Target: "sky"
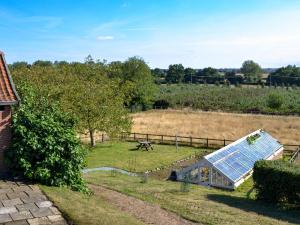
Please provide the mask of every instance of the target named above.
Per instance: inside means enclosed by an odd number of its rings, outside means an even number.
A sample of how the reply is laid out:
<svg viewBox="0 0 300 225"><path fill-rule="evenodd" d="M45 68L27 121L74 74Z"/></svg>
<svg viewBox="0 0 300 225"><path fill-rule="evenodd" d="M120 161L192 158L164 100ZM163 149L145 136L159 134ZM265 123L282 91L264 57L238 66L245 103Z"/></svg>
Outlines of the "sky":
<svg viewBox="0 0 300 225"><path fill-rule="evenodd" d="M239 68L244 60L251 59L257 62L264 67L279 67L291 64L300 66L300 0L0 0L0 49L5 53L8 63L19 61L32 62L39 59L50 60L83 61L86 56L90 54L95 59L111 61L124 60L133 56L138 56L142 58L152 67L167 68L169 64L181 63L186 67L201 68L210 66L218 68Z"/></svg>

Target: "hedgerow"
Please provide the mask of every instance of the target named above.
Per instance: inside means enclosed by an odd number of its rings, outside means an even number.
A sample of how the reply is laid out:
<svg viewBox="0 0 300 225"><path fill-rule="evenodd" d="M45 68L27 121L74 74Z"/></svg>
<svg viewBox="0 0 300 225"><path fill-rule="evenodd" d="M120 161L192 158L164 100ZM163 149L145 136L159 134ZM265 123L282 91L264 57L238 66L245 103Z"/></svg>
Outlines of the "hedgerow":
<svg viewBox="0 0 300 225"><path fill-rule="evenodd" d="M257 191L257 199L263 200L268 202L277 203L281 203L300 204L300 167L291 163L280 160L272 161L262 160L255 163L253 176L254 182L254 186Z"/></svg>
<svg viewBox="0 0 300 225"><path fill-rule="evenodd" d="M74 190L86 192L87 188L81 176L81 170L83 167L85 152L76 135L75 128L75 122L70 116L62 111L58 105L51 103L46 99L35 95L31 88L26 88L21 91L22 95L22 102L20 106L13 115L12 131L13 139L13 144L11 150L6 152L6 157L8 164L14 172L22 175L26 178L30 180L53 186L69 186Z"/></svg>

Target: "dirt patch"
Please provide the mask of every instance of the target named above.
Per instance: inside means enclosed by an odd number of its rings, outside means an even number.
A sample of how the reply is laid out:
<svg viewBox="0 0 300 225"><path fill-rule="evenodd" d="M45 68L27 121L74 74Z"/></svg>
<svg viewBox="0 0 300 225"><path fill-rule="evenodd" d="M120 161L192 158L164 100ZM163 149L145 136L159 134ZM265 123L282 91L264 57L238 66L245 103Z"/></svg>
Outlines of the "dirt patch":
<svg viewBox="0 0 300 225"><path fill-rule="evenodd" d="M116 207L121 210L137 218L147 224L156 225L195 225L200 223L195 223L186 220L173 213L167 211L159 207L159 206L148 203L130 196L125 195L121 193L105 188L101 186L93 185L88 186L98 195L102 197Z"/></svg>
<svg viewBox="0 0 300 225"><path fill-rule="evenodd" d="M210 112L193 111L185 110L155 110L146 112L133 114L133 123L134 121L132 132L169 135L190 136L197 137L223 139L223 138L235 140L244 136L258 129L262 128L278 139L281 143L288 144L300 144L300 138L299 134L300 126L300 117L292 116L270 116L262 115L242 114L232 113Z"/></svg>

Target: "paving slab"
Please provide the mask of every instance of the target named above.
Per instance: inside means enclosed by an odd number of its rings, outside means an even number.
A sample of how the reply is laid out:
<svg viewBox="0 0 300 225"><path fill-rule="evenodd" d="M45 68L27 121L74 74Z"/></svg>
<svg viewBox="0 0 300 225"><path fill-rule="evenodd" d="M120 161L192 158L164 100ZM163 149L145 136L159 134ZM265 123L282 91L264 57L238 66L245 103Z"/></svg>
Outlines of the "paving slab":
<svg viewBox="0 0 300 225"><path fill-rule="evenodd" d="M0 190L0 194L5 194L13 192L14 191L10 188L2 188L4 189L1 188Z"/></svg>
<svg viewBox="0 0 300 225"><path fill-rule="evenodd" d="M49 220L54 223L57 224L63 224L67 225L67 224L64 218L60 215L50 215L52 216L48 216Z"/></svg>
<svg viewBox="0 0 300 225"><path fill-rule="evenodd" d="M28 197L28 195L23 191L19 191L21 192L14 192L8 193L6 194L9 199L24 198Z"/></svg>
<svg viewBox="0 0 300 225"><path fill-rule="evenodd" d="M0 215L5 214L7 214L17 212L17 211L16 207L12 206L14 207L1 207L0 210Z"/></svg>
<svg viewBox="0 0 300 225"><path fill-rule="evenodd" d="M36 204L32 203L25 203L27 204L17 205L16 206L16 207L18 210L19 211L35 210L39 207L36 206Z"/></svg>
<svg viewBox="0 0 300 225"><path fill-rule="evenodd" d="M52 206L53 205L51 201L39 201L41 202L36 202L36 205L40 208L46 208L44 207L48 208Z"/></svg>
<svg viewBox="0 0 300 225"><path fill-rule="evenodd" d="M20 199L25 203L33 203L45 200L47 200L46 196L42 195L37 195L39 196L35 196L22 198Z"/></svg>
<svg viewBox="0 0 300 225"><path fill-rule="evenodd" d="M28 225L30 224L26 221L28 220L21 220L17 221L13 221L3 224L6 225Z"/></svg>
<svg viewBox="0 0 300 225"><path fill-rule="evenodd" d="M7 207L12 206L23 204L23 202L19 199L21 198L17 198L13 199L3 200L2 201L3 206Z"/></svg>
<svg viewBox="0 0 300 225"><path fill-rule="evenodd" d="M1 214L0 217L0 223L3 223L12 221L12 219L9 214Z"/></svg>
<svg viewBox="0 0 300 225"><path fill-rule="evenodd" d="M33 215L35 217L40 218L38 217L43 217L53 215L53 212L48 208L37 208L39 209L31 210L30 211Z"/></svg>
<svg viewBox="0 0 300 225"><path fill-rule="evenodd" d="M1 195L0 193L0 200L7 200L8 198L7 194L2 193Z"/></svg>
<svg viewBox="0 0 300 225"><path fill-rule="evenodd" d="M50 206L50 209L54 215L60 215L61 213L56 207L52 206L51 208Z"/></svg>
<svg viewBox="0 0 300 225"><path fill-rule="evenodd" d="M28 219L27 222L31 225L53 225L53 223L46 217L42 217L40 218Z"/></svg>
<svg viewBox="0 0 300 225"><path fill-rule="evenodd" d="M15 221L20 220L29 219L33 218L32 213L31 215L30 211L19 211L21 212L12 213L10 214L11 218Z"/></svg>

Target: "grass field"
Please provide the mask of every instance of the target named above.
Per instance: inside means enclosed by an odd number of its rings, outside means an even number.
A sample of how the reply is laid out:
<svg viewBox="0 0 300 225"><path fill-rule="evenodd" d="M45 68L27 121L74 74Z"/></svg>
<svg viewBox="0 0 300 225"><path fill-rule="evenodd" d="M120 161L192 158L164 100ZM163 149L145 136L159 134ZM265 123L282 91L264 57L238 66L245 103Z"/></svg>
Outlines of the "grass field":
<svg viewBox="0 0 300 225"><path fill-rule="evenodd" d="M270 116L262 115L242 114L211 112L207 112L183 110L155 110L133 114L133 125L132 132L148 133L185 136L203 137L223 139L223 138L235 140L245 135L258 129L263 128L275 137L282 143L291 144L300 144L300 138L299 134L300 126L300 117L288 116Z"/></svg>
<svg viewBox="0 0 300 225"><path fill-rule="evenodd" d="M76 192L72 191L69 189L61 187L55 187L39 186L47 195L59 208L65 216L75 224L78 225L126 225L130 224L135 225L143 225L143 223L133 217L118 210L113 207L98 196L96 195L89 196Z"/></svg>
<svg viewBox="0 0 300 225"><path fill-rule="evenodd" d="M137 142L111 142L97 145L97 147L92 149L89 153L87 157L87 167L92 168L105 166L114 167L130 171L137 172L144 172L148 170L154 169L159 167L168 166L173 162L180 159L186 158L192 155L207 155L210 151L203 149L194 148L188 147L180 147L177 151L175 146L165 145L153 145L154 150L145 151L137 150L136 149Z"/></svg>
<svg viewBox="0 0 300 225"><path fill-rule="evenodd" d="M89 183L96 185L102 185L126 194L143 200L152 203L157 204L170 211L174 212L187 219L205 224L216 225L222 224L239 225L247 225L260 224L264 225L293 224L300 224L300 211L293 210L287 211L280 209L275 206L257 202L252 199L253 193L249 195L252 185L251 180L244 183L237 191L233 192L207 188L195 185L191 185L191 190L187 193L180 192L180 183L151 179L146 183L141 183L139 177L131 177L119 174L115 177L111 177L109 173L99 172L86 175L85 178Z"/></svg>
<svg viewBox="0 0 300 225"><path fill-rule="evenodd" d="M263 225L300 224L300 211L290 209L286 210L254 200L255 192L252 188L253 184L252 179L248 180L233 192L193 185L189 185L189 192L181 192L181 183L152 178L162 176L150 176L144 184L141 177L133 177L117 173L103 172L94 172L84 175L84 179L91 185L102 186L109 188L152 204L158 205L162 208L175 213L186 219L204 224L215 225L221 224L240 225L262 224ZM178 151L174 146L162 145L154 145L154 151L137 151L133 150L137 143L123 142L113 142L99 145L90 152L88 156L87 161L89 167L106 166L111 166L129 170L144 171L165 165L169 165L176 160L181 159L196 153L202 155L208 154L211 150L204 150L186 147L181 147ZM115 207L108 201L104 199L102 195L96 191L94 195L88 196L65 188L41 186L41 188L66 216L77 225L106 225L110 224L121 225L125 225L130 224L134 225L143 224L139 220ZM163 174L164 178L168 174Z"/></svg>

